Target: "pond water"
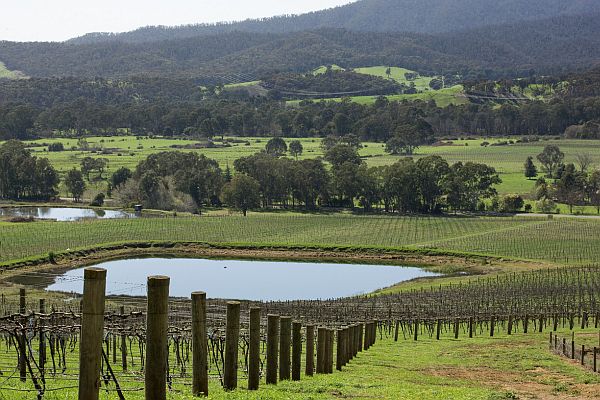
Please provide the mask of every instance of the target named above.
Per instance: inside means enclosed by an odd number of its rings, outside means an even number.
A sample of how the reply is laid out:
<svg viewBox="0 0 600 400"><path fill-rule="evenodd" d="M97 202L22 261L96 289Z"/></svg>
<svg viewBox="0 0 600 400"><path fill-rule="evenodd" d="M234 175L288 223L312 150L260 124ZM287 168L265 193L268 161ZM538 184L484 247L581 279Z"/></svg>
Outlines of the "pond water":
<svg viewBox="0 0 600 400"><path fill-rule="evenodd" d="M59 221L74 221L87 218L98 219L134 218L136 214L118 210L109 210L57 207L8 207L6 208L0 208L0 216L15 217L32 217L42 219L51 219Z"/></svg>
<svg viewBox="0 0 600 400"><path fill-rule="evenodd" d="M224 260L202 259L171 259L148 258L113 261L96 265L107 270L107 295L119 295L146 296L146 277L154 275L166 275L170 277L170 295L174 297L189 297L193 291L206 291L209 298L219 298L268 301L277 300L302 300L336 298L367 293L405 281L421 277L438 276L418 268L381 265L340 264L322 263ZM83 288L83 268L66 272L47 287L48 290L81 293Z"/></svg>

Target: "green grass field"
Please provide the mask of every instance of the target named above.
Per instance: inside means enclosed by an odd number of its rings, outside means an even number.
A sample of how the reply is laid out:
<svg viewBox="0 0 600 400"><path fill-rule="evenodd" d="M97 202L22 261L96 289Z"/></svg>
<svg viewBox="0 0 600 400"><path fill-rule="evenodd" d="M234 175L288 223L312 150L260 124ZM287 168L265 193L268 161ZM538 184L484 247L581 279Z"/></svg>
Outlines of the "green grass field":
<svg viewBox="0 0 600 400"><path fill-rule="evenodd" d="M463 91L462 85L454 85L456 86L435 91L431 90L422 93L410 94L401 94L385 96L391 101L401 101L405 100L410 101L429 101L434 100L439 107L446 107L451 104L455 105L468 104L469 102L467 98L462 95ZM375 102L379 96L354 96L349 98L350 100L359 104L368 105L375 103ZM292 100L287 102L288 105L293 106L299 104L301 100ZM343 98L328 98L327 101L334 101L339 102L343 100Z"/></svg>
<svg viewBox="0 0 600 400"><path fill-rule="evenodd" d="M557 218L550 220L539 217L441 217L417 216L413 217L304 214L303 213L252 213L245 218L238 214L220 216L128 219L122 220L92 220L81 222L0 223L0 262L66 251L112 243L153 241L229 243L255 246L332 247L347 246L385 250L410 250L420 252L434 251L462 254L477 254L528 260L540 260L567 265L599 263L600 251L597 240L600 235L600 219Z"/></svg>
<svg viewBox="0 0 600 400"><path fill-rule="evenodd" d="M550 352L548 348L546 333L513 334L512 336L500 334L492 338L484 336L454 339L451 335L445 335L438 341L425 337L416 342L401 338L396 343L391 337L380 340L367 351L362 352L342 370L329 375L302 376L299 382L284 381L274 385L265 385L263 377L259 390L254 392L246 390L247 381L244 373L240 370L237 390L227 393L220 386L217 379L211 379L209 385L210 399L320 399L347 398L405 400L482 400L596 398L600 384L600 376ZM77 399L76 379L78 350L74 350L67 355L67 373L48 377L46 384L48 391L43 398L49 400ZM144 392L135 389L143 388L143 377L136 354L137 362L120 382L127 399L144 399ZM34 393L17 391L34 388L30 380L24 384L17 379L3 379L0 399L23 400L33 398ZM189 370L185 377L174 376L172 390L168 392L167 398L173 400L191 399ZM100 390L100 399L117 399L112 383L110 391ZM5 364L12 365L12 361L4 351L0 359ZM117 377L124 376L117 362L113 367ZM577 333L594 335L593 329ZM51 391L62 386L69 389ZM562 332L563 337L569 332Z"/></svg>
<svg viewBox="0 0 600 400"><path fill-rule="evenodd" d="M415 158L436 154L442 157L451 163L469 161L489 164L497 169L503 181L498 187L500 194L513 193L530 195L533 190L535 181L526 179L523 174L523 165L528 156L536 157L547 144L557 144L566 155L566 162L576 162L577 153L587 153L592 157L594 169L600 167L600 140L570 140L564 139L500 146L480 146L485 140L491 144L509 140L505 138L483 139L447 141L442 145L423 146L416 151ZM68 150L77 145L77 139L44 139L28 142L37 156L49 158L55 167L62 173L79 166L82 159L87 156L108 158L109 162L107 176L121 167L135 168L139 161L156 152L174 150L173 146L189 145L196 142L179 139L153 138L138 138L131 136L121 137L93 137L86 139L92 148L98 146L113 150L111 155L101 155L96 153ZM228 165L232 168L235 159L262 151L269 138L235 138L242 143L232 143L231 147L190 150L181 150L198 152L218 161L223 169ZM390 155L385 152L385 145L381 143L366 142L360 152L369 166L380 166L394 164L400 157ZM305 150L300 158L316 158L324 155L318 138L300 139ZM62 142L65 146L66 152L47 152L47 145L54 142ZM100 190L105 190L105 183L94 185ZM595 213L594 209L588 208L586 212ZM296 139L285 139L289 142Z"/></svg>
<svg viewBox="0 0 600 400"><path fill-rule="evenodd" d="M399 67L390 67L390 78L401 84L409 85L413 82L416 89L420 91L427 91L432 90L429 85L433 78L434 77L422 76L414 71ZM388 78L386 72L388 67L384 66L375 66L373 67L367 67L354 69L355 72L384 78ZM419 76L415 79L409 81L406 77L405 74L416 74Z"/></svg>
<svg viewBox="0 0 600 400"><path fill-rule="evenodd" d="M0 61L0 79L16 79L23 78L26 76L20 72L17 72L9 70L4 63Z"/></svg>

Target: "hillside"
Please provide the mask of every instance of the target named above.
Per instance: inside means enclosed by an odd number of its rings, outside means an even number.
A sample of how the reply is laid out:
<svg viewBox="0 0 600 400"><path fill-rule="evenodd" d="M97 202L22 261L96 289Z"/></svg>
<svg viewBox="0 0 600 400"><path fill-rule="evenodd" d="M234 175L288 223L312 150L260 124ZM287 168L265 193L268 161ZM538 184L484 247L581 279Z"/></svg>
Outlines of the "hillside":
<svg viewBox="0 0 600 400"><path fill-rule="evenodd" d="M437 33L471 29L485 26L534 20L569 15L579 15L600 12L600 3L595 0L457 0L362 0L351 4L327 10L295 16L286 16L212 25L195 25L176 27L147 27L123 34L112 34L94 33L70 40L79 44L118 41L136 43L188 38L203 35L212 35L227 32L239 31L261 33L287 33L324 28L340 28L359 31Z"/></svg>
<svg viewBox="0 0 600 400"><path fill-rule="evenodd" d="M586 68L600 60L600 14L590 14L585 16L565 16L525 23L514 23L446 34L430 35L411 33L369 33L336 29L323 29L286 34L276 34L232 32L203 37L143 43L126 43L120 42L85 44L57 43L26 43L0 42L0 61L4 62L9 70L17 70L34 77L67 76L96 77L123 77L142 74L161 76L181 76L201 78L211 82L220 77L223 83L254 80L276 72L303 72L325 65L338 64L343 68L376 65L398 65L428 75L459 74L465 77L478 77L521 76L533 69L538 73L551 74ZM242 78L230 77L237 74L246 74Z"/></svg>

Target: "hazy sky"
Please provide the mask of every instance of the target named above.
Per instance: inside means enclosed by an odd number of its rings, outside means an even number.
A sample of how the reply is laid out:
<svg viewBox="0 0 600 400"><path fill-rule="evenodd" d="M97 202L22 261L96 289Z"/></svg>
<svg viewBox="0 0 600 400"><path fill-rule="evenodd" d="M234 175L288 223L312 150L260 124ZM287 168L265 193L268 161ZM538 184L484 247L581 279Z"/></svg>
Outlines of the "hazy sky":
<svg viewBox="0 0 600 400"><path fill-rule="evenodd" d="M122 32L149 25L177 25L194 23L239 20L285 14L298 13L323 9L353 2L351 0L184 0L16 0L3 2L0 11L0 40L25 41L60 41L91 32Z"/></svg>

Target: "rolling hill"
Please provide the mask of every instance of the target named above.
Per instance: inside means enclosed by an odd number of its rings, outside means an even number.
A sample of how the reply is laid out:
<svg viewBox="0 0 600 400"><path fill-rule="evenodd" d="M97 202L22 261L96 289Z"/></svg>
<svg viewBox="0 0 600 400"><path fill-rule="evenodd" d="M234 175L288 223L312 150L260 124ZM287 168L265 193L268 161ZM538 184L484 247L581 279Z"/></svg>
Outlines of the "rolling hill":
<svg viewBox="0 0 600 400"><path fill-rule="evenodd" d="M564 16L524 23L513 23L451 33L439 34L358 32L341 29L322 29L286 34L233 32L192 38L142 43L113 42L86 44L60 43L28 43L0 42L0 61L5 63L7 68L34 77L67 76L90 77L126 77L134 75L169 76L202 78L209 82L220 81L224 83L255 80L276 72L305 72L323 65L337 64L344 68L378 65L402 66L426 75L459 74L464 77L494 78L504 76L524 76L534 69L536 73L552 74L586 68L600 62L600 13L583 16Z"/></svg>
<svg viewBox="0 0 600 400"><path fill-rule="evenodd" d="M331 9L295 16L287 16L209 25L194 25L175 27L146 27L130 32L118 34L94 33L72 39L70 43L83 44L120 41L134 43L179 39L238 31L261 33L286 33L327 28L337 28L367 32L397 32L438 33L466 30L485 26L536 20L569 15L582 15L600 12L600 2L595 0L407 0L361 0L347 5Z"/></svg>

